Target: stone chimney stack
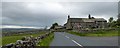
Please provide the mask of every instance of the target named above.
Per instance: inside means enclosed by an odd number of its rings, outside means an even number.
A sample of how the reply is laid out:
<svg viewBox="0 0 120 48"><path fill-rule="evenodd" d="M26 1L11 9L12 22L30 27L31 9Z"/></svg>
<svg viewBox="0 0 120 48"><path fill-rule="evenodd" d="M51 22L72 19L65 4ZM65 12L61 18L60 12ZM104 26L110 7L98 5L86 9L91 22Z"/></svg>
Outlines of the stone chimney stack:
<svg viewBox="0 0 120 48"><path fill-rule="evenodd" d="M68 20L70 17L70 15L68 15Z"/></svg>
<svg viewBox="0 0 120 48"><path fill-rule="evenodd" d="M91 19L91 15L89 13L88 18Z"/></svg>

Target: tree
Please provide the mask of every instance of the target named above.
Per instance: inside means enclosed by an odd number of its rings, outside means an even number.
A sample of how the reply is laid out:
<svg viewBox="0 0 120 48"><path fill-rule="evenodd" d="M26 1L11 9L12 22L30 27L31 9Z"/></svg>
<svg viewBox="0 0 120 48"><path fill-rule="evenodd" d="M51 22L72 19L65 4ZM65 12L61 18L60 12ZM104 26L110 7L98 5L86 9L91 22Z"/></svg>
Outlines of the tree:
<svg viewBox="0 0 120 48"><path fill-rule="evenodd" d="M120 26L120 13L118 14L117 25Z"/></svg>
<svg viewBox="0 0 120 48"><path fill-rule="evenodd" d="M118 15L118 20L120 20L120 12Z"/></svg>
<svg viewBox="0 0 120 48"><path fill-rule="evenodd" d="M113 27L117 27L117 21L112 21L112 23L110 23L110 26Z"/></svg>
<svg viewBox="0 0 120 48"><path fill-rule="evenodd" d="M117 25L120 26L120 19L117 19Z"/></svg>
<svg viewBox="0 0 120 48"><path fill-rule="evenodd" d="M111 23L113 22L113 17L110 17L109 20L109 27L113 27L111 26L115 23Z"/></svg>
<svg viewBox="0 0 120 48"><path fill-rule="evenodd" d="M54 29L56 25L57 27L58 25L58 23L54 23L53 25L52 23L52 27L51 25L50 29Z"/></svg>
<svg viewBox="0 0 120 48"><path fill-rule="evenodd" d="M110 17L109 19L109 23L112 23L113 19L113 17Z"/></svg>

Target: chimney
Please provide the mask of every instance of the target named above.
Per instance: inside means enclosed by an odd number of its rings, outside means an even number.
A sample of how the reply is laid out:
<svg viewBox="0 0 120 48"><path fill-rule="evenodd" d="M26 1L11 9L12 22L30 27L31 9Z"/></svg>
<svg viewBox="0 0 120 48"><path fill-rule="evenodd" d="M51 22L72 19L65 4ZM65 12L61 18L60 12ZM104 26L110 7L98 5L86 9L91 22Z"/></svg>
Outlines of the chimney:
<svg viewBox="0 0 120 48"><path fill-rule="evenodd" d="M70 17L70 15L68 15L68 20Z"/></svg>
<svg viewBox="0 0 120 48"><path fill-rule="evenodd" d="M88 18L91 19L91 15L89 13Z"/></svg>

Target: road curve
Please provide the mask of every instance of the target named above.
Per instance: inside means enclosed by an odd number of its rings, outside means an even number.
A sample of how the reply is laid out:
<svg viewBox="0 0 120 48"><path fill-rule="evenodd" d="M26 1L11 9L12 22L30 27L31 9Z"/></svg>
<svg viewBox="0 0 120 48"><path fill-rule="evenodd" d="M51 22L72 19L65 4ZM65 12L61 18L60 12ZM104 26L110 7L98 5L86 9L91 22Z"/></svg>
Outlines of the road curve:
<svg viewBox="0 0 120 48"><path fill-rule="evenodd" d="M54 35L54 39L50 45L51 46L79 46L76 41L75 41L71 39L67 36L66 37L63 33L57 32L55 32Z"/></svg>
<svg viewBox="0 0 120 48"><path fill-rule="evenodd" d="M112 45L112 47L116 46L114 47L118 46L118 38L116 37L83 37L74 35L64 32L55 32L54 34L54 38L50 45L51 46L77 46L79 48L79 47L83 47L88 46L86 47L90 46L95 46L95 47L98 46L102 47L103 48L105 46L109 47L110 48ZM90 48L91 47L89 47L89 48ZM97 48L98 48L99 47L97 47ZM92 48L93 48L93 47L92 47Z"/></svg>

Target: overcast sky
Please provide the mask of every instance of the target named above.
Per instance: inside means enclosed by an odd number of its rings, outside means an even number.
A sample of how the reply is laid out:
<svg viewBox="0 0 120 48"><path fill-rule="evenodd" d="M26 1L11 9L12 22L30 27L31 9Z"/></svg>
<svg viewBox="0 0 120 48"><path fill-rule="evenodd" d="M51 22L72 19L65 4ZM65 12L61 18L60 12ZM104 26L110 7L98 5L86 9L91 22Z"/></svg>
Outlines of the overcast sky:
<svg viewBox="0 0 120 48"><path fill-rule="evenodd" d="M2 2L118 2L120 0L2 0Z"/></svg>
<svg viewBox="0 0 120 48"><path fill-rule="evenodd" d="M5 27L7 26L12 27L10 26L18 27L22 26L29 27L43 27L47 26L49 27L54 23L56 22L60 24L61 25L65 24L67 20L67 15L69 14L71 17L76 18L87 18L88 14L92 14L90 15L93 16L96 18L105 18L107 21L109 18L110 17L114 17L115 21L117 19L118 9L118 3L116 2L48 2L50 3L46 2L2 2L2 22L3 28L5 25Z"/></svg>

